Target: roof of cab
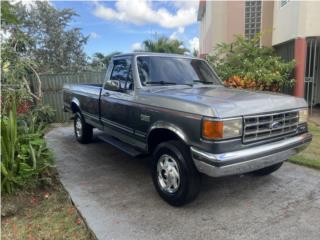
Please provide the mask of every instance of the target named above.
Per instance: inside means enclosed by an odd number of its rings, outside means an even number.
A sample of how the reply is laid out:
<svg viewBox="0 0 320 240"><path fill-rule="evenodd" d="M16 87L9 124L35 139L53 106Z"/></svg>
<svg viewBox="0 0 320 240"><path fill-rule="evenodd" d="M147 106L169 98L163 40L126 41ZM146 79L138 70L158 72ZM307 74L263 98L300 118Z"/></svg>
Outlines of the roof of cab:
<svg viewBox="0 0 320 240"><path fill-rule="evenodd" d="M199 58L188 55L177 54L169 53L164 53L146 52L134 52L132 53L126 53L114 55L113 58L123 57L127 57L134 56L132 57L139 56L151 56L168 57L175 57L184 58L197 59Z"/></svg>

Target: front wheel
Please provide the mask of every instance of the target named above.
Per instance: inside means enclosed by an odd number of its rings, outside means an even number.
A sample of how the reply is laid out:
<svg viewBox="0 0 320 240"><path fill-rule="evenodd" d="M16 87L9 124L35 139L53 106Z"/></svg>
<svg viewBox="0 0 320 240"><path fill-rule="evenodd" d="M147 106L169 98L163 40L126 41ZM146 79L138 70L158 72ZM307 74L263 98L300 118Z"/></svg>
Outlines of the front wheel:
<svg viewBox="0 0 320 240"><path fill-rule="evenodd" d="M257 170L252 172L251 174L258 176L263 176L268 175L276 171L282 166L283 162L282 162L275 164L268 167Z"/></svg>
<svg viewBox="0 0 320 240"><path fill-rule="evenodd" d="M200 175L196 169L191 158L189 149L186 145L179 141L167 141L169 142L164 142L158 145L153 154L152 167L152 176L153 182L159 194L165 201L174 206L181 206L195 199L199 192L200 188Z"/></svg>
<svg viewBox="0 0 320 240"><path fill-rule="evenodd" d="M93 130L92 126L86 123L81 113L77 112L74 117L74 130L77 141L81 143L88 143L91 141L93 134Z"/></svg>

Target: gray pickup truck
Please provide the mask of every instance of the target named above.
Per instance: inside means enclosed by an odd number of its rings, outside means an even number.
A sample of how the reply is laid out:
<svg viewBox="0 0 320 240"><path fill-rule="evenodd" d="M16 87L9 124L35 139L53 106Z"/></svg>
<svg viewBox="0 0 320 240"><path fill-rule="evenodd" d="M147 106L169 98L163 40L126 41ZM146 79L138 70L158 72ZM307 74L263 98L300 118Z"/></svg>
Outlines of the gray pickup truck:
<svg viewBox="0 0 320 240"><path fill-rule="evenodd" d="M279 169L284 161L305 147L313 139L307 128L308 109L304 99L280 94L226 88L212 68L202 59L179 55L169 54L134 53L114 56L108 67L104 84L68 84L63 87L64 109L74 114L74 128L76 139L81 143L87 143L91 140L94 127L102 130L107 137L102 138L134 156L140 154L152 154L151 163L151 170L153 182L160 196L171 205L179 206L191 201L197 196L201 182L201 174L216 177L248 173L259 175L267 175Z"/></svg>

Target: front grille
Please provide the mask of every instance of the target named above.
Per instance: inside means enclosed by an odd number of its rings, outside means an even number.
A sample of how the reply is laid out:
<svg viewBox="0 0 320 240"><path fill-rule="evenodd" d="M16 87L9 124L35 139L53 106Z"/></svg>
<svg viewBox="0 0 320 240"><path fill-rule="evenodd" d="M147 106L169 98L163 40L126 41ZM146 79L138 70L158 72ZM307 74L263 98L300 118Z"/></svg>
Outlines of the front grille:
<svg viewBox="0 0 320 240"><path fill-rule="evenodd" d="M288 112L285 112L269 114L250 116L244 117L244 121L243 142L245 143L262 140L292 133L296 131L298 124L299 116L298 111L292 111Z"/></svg>

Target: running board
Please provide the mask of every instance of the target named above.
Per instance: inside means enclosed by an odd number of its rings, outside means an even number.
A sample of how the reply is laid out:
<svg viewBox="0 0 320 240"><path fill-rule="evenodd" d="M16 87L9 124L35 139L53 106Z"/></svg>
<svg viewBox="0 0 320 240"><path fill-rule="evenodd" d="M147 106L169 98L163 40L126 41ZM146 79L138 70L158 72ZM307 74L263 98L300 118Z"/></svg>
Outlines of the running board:
<svg viewBox="0 0 320 240"><path fill-rule="evenodd" d="M129 155L133 157L136 157L142 154L143 153L134 148L130 145L119 140L111 136L104 133L100 133L102 134L97 135L98 138L103 141L110 144L124 152Z"/></svg>

